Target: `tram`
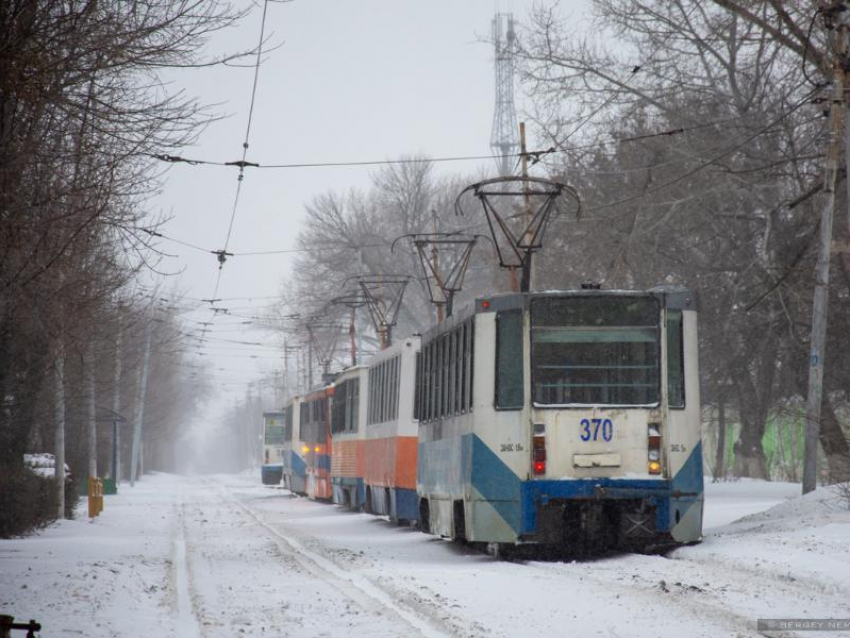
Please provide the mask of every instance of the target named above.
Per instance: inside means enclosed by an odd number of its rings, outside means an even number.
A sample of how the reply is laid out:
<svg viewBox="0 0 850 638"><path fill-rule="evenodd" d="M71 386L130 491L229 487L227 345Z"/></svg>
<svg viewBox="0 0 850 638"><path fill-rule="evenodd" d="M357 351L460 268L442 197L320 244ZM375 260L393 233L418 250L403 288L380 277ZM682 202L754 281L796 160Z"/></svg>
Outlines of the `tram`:
<svg viewBox="0 0 850 638"><path fill-rule="evenodd" d="M332 448L330 426L330 401L333 394L333 386L325 386L306 394L301 401L299 406L300 420L300 441L306 467L306 494L310 499L331 501L332 497L332 489L330 477L330 462Z"/></svg>
<svg viewBox="0 0 850 638"><path fill-rule="evenodd" d="M306 495L306 469L305 454L311 449L301 441L300 414L301 397L295 395L286 405L284 411L284 434L282 460L282 485L295 494Z"/></svg>
<svg viewBox="0 0 850 638"><path fill-rule="evenodd" d="M333 385L333 398L331 406L331 426L332 446L330 472L333 502L354 511L360 510L365 503L364 460L367 403L364 395L367 391L368 370L367 366L354 366L342 371L335 379Z"/></svg>
<svg viewBox="0 0 850 638"><path fill-rule="evenodd" d="M261 479L263 484L270 485L280 484L283 476L284 436L284 414L280 412L263 412L264 424L264 436L263 463L261 467Z"/></svg>
<svg viewBox="0 0 850 638"><path fill-rule="evenodd" d="M418 335L400 341L375 355L368 363L368 401L365 434L365 466L366 508L369 512L388 516L391 521L400 523L417 521L418 517L416 482L418 425L415 414L416 370L420 341Z"/></svg>
<svg viewBox="0 0 850 638"><path fill-rule="evenodd" d="M444 537L485 544L497 554L530 543L580 548L611 547L643 550L699 541L702 533L703 487L697 342L697 304L693 291L668 288L645 291L605 291L597 289L501 294L478 299L423 335L418 374L418 516L422 530Z"/></svg>

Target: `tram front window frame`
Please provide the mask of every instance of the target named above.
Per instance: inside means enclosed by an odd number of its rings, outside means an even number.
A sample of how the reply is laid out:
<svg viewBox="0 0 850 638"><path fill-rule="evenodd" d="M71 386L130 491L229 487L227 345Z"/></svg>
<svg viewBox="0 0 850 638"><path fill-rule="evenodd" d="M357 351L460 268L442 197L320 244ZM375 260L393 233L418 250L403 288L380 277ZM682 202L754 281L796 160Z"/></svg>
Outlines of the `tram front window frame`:
<svg viewBox="0 0 850 638"><path fill-rule="evenodd" d="M531 380L533 405L543 408L596 405L607 406L659 406L661 398L661 310L659 300L651 296L565 296L539 297L531 300Z"/></svg>
<svg viewBox="0 0 850 638"><path fill-rule="evenodd" d="M264 444L267 445L282 445L285 441L285 426L278 423L280 422L279 418L266 423L265 429Z"/></svg>

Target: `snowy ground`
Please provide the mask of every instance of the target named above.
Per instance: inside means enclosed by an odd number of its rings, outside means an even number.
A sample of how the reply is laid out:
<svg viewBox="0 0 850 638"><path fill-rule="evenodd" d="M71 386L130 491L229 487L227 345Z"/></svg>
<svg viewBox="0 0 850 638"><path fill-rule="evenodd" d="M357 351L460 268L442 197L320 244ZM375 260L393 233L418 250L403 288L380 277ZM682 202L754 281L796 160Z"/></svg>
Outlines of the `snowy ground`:
<svg viewBox="0 0 850 638"><path fill-rule="evenodd" d="M782 636L813 634L756 631L756 618L850 618L850 515L827 489L800 500L799 486L745 481L707 486L706 535L703 544L678 550L665 557L626 555L581 562L503 562L364 514L352 514L260 485L257 476L180 477L164 475L145 477L133 490L122 484L120 495L106 497L105 512L96 520L64 521L30 538L0 541L0 613L42 622L44 636L142 636L217 637L246 635L274 637L399 636L568 636L591 637Z"/></svg>

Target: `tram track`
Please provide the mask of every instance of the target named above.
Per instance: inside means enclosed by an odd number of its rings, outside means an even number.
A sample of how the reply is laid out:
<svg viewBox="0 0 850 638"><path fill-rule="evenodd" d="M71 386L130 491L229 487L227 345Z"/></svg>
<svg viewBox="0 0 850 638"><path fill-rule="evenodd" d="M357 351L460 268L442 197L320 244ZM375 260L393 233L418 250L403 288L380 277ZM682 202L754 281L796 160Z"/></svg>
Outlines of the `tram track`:
<svg viewBox="0 0 850 638"><path fill-rule="evenodd" d="M169 582L173 592L172 604L174 613L175 625L175 631L179 636L189 638L207 638L197 604L197 594L190 561L191 550L188 539L186 524L186 507L185 494L181 492L176 503L171 535L170 567Z"/></svg>
<svg viewBox="0 0 850 638"><path fill-rule="evenodd" d="M452 628L446 627L442 619L427 613L402 600L400 593L385 585L379 584L364 576L345 569L330 559L309 548L279 524L271 524L255 509L243 502L221 483L215 482L222 502L235 507L263 529L282 553L297 563L308 573L326 582L366 611L390 614L423 638L448 638L457 634Z"/></svg>
<svg viewBox="0 0 850 638"><path fill-rule="evenodd" d="M558 563L529 560L501 565L479 560L481 576L498 579L494 592L511 582L553 583L551 589L564 592L564 600L576 600L579 606L571 609L558 608L559 616L586 622L586 604L605 599L612 606L613 618L627 618L637 610L639 627L652 627L656 617L660 634L669 635L682 625L698 629L688 635L784 638L798 637L798 633L758 631L758 618L801 617L841 617L850 593L842 582L798 575L790 564L784 569L781 557L754 565L743 556L741 560L713 551L708 540L704 546L678 549L667 556L629 554L582 562ZM469 615L466 610L481 604L481 597L457 589L457 578L450 580L429 570L397 570L386 564L385 554L357 551L357 546L312 535L295 518L291 526L274 515L275 509L251 502L250 493L239 494L239 487L216 482L215 496L275 543L283 558L298 565L299 571L329 584L359 608L409 627L407 633L425 636L459 636L510 635L489 619ZM511 627L527 621L521 611L493 609ZM615 621L609 618L608 632L618 637ZM442 551L431 556L439 561Z"/></svg>

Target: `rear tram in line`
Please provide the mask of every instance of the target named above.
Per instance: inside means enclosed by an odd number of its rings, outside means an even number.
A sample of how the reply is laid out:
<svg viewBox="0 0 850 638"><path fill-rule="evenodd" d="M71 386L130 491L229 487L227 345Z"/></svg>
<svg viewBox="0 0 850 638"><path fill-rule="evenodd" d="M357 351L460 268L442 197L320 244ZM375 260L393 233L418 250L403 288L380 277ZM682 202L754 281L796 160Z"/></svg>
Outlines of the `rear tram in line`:
<svg viewBox="0 0 850 638"><path fill-rule="evenodd" d="M301 397L295 396L285 405L284 414L285 423L282 459L283 470L282 475L282 485L294 493L306 496L306 469L305 454L310 448L301 442L300 413Z"/></svg>
<svg viewBox="0 0 850 638"><path fill-rule="evenodd" d="M367 403L364 395L368 390L368 367L361 365L344 369L333 381L333 398L331 404L331 425L332 447L330 473L334 503L354 511L360 510L365 502L366 492L364 480L364 458Z"/></svg>
<svg viewBox="0 0 850 638"><path fill-rule="evenodd" d="M264 426L264 438L263 463L261 467L261 479L263 484L270 485L280 485L283 475L283 466L285 434L284 419L285 415L281 412L263 412Z"/></svg>
<svg viewBox="0 0 850 638"><path fill-rule="evenodd" d="M330 425L330 402L333 395L333 386L325 386L306 394L302 399L299 406L300 420L300 439L306 467L306 495L313 500L332 500L332 488L330 476L330 463L332 448Z"/></svg>
<svg viewBox="0 0 850 638"><path fill-rule="evenodd" d="M681 289L654 289L647 292L584 290L502 294L479 299L423 335L418 378L418 456L417 485L420 528L435 535L485 544L497 554L527 543L586 548L590 546L648 550L701 540L703 492L697 341L697 311L694 293Z"/></svg>
<svg viewBox="0 0 850 638"><path fill-rule="evenodd" d="M368 401L365 432L365 505L368 512L387 516L395 523L414 522L419 518L416 489L417 445L418 425L414 410L416 370L420 341L418 335L401 340L372 357L368 363Z"/></svg>

